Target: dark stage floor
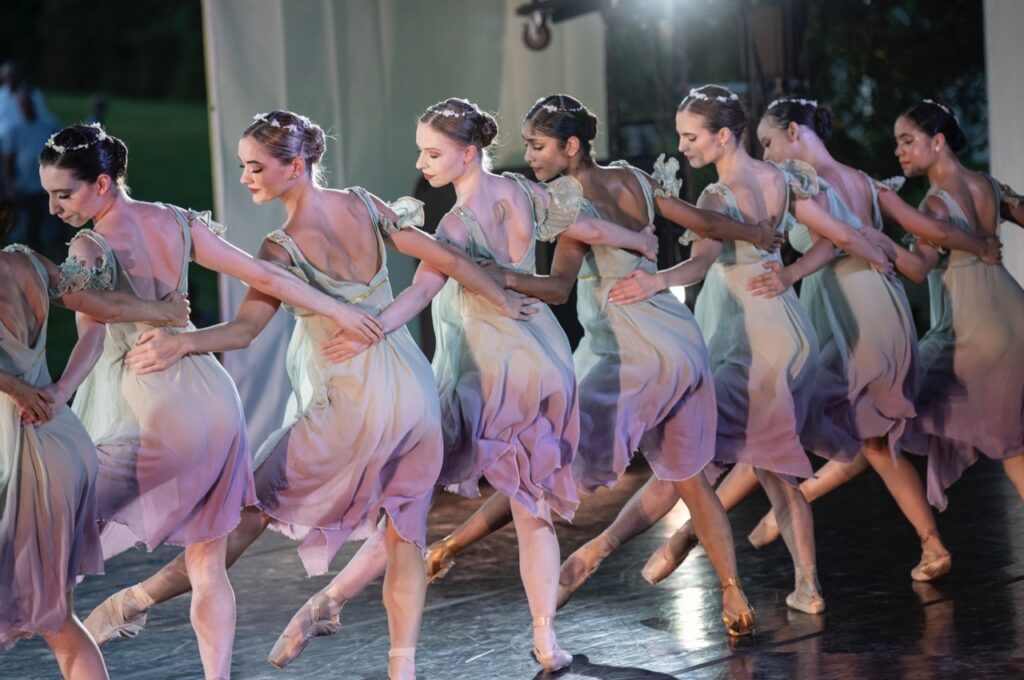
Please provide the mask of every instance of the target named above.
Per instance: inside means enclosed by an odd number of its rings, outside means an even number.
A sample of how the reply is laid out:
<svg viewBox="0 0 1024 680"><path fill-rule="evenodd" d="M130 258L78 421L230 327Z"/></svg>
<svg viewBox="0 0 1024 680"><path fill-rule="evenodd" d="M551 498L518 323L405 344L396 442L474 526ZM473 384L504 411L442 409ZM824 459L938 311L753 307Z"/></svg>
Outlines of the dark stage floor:
<svg viewBox="0 0 1024 680"><path fill-rule="evenodd" d="M820 577L829 608L825 615L811 616L788 611L783 601L792 584L790 561L781 541L757 552L743 539L767 505L763 495L736 510L732 517L741 574L758 615L757 635L731 645L721 625L717 581L706 557L698 549L675 575L655 589L638 572L669 529L665 523L611 556L558 617L561 646L575 654L572 668L557 677L611 680L677 678L1024 678L1024 507L998 465L986 461L971 470L951 494L951 508L940 517L940 528L954 556L953 572L936 585L912 584L908 573L920 555L915 536L876 476L867 476L815 504ZM328 579L305 579L291 542L269 533L231 571L239 609L234 658L235 679L360 678L384 680L388 640L379 582L342 609L342 630L333 637L313 640L302 657L282 672L265 663L266 653L296 608ZM418 654L420 678L543 678L531 657L530 618L519 581L514 533L508 528L464 554L447 578L430 588ZM111 678L158 680L202 677L197 647L189 625L187 597L155 609L142 636L104 647ZM176 551L162 549L150 555L134 551L108 562L108 576L86 580L76 593L81 615L109 593L138 581ZM614 491L599 494L580 510L575 526L559 525L564 556L604 526L647 474L638 470ZM27 680L57 677L56 665L39 639L20 643L13 652L0 656L0 677ZM432 539L450 530L479 503L445 495L435 508L430 529ZM354 550L350 545L334 560L340 567ZM678 524L681 512L668 520Z"/></svg>

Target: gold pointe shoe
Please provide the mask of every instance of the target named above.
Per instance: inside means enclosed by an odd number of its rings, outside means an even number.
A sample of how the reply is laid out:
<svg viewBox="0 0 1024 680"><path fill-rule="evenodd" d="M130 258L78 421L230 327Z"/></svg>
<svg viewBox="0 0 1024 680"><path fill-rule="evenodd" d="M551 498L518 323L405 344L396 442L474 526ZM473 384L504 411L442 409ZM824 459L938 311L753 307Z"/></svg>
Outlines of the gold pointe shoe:
<svg viewBox="0 0 1024 680"><path fill-rule="evenodd" d="M739 637L749 635L754 632L754 628L756 613L755 608L748 606L746 611L737 614L725 607L723 602L723 607L722 620L726 628L728 634L732 637ZM730 578L721 584L723 593L730 587L735 587L742 594L742 587L740 581L736 578Z"/></svg>
<svg viewBox="0 0 1024 680"><path fill-rule="evenodd" d="M911 577L914 581L925 582L937 579L947 574L951 569L951 554L947 551L939 552L922 548L922 556L920 561L911 572ZM922 547L927 540L932 537L939 537L937 529L933 528L925 533L921 539Z"/></svg>
<svg viewBox="0 0 1024 680"><path fill-rule="evenodd" d="M597 558L591 563L587 563L587 555L594 551L587 547L602 537L600 535L591 541L585 544L571 554L561 566L557 595L556 610L562 608L569 601L581 585L585 583L605 558L620 547L619 541L611 536L603 536L609 547L608 553ZM577 562L583 562L585 568L574 573L573 568Z"/></svg>
<svg viewBox="0 0 1024 680"><path fill-rule="evenodd" d="M404 648L391 648L388 653L389 665L389 680L402 680L406 677L410 677L415 678L415 657L416 647L406 647ZM397 663L404 662L411 665L413 669L413 676L395 675L391 675L391 668L392 660L398 660Z"/></svg>
<svg viewBox="0 0 1024 680"><path fill-rule="evenodd" d="M143 610L130 616L125 616L125 600L130 591L135 600L144 604L148 601L151 606L152 601L139 584L122 590L108 598L91 612L83 624L98 645L102 645L112 640L120 638L132 638L142 631L146 623L147 611Z"/></svg>
<svg viewBox="0 0 1024 680"><path fill-rule="evenodd" d="M424 563L428 586L446 575L454 564L454 557L462 549L450 536L429 545Z"/></svg>
<svg viewBox="0 0 1024 680"><path fill-rule="evenodd" d="M539 664L548 672L557 672L570 666L573 659L572 655L561 649L556 642L552 646L550 653L543 655L535 645L532 654ZM533 617L533 627L553 629L554 625L554 616Z"/></svg>
<svg viewBox="0 0 1024 680"><path fill-rule="evenodd" d="M326 593L316 593L293 616L275 643L267 658L269 664L282 669L300 655L312 637L332 635L340 629L339 613L343 603L336 605Z"/></svg>
<svg viewBox="0 0 1024 680"><path fill-rule="evenodd" d="M760 549L773 542L779 538L780 532L776 523L769 521L769 517L773 517L773 513L767 513L761 520L752 531L748 534L747 538L750 544L756 549Z"/></svg>
<svg viewBox="0 0 1024 680"><path fill-rule="evenodd" d="M641 575L652 585L656 585L672 574L682 563L698 542L696 535L690 534L690 538L681 554L676 558L668 553L668 549L671 539L662 545L650 558L642 570Z"/></svg>

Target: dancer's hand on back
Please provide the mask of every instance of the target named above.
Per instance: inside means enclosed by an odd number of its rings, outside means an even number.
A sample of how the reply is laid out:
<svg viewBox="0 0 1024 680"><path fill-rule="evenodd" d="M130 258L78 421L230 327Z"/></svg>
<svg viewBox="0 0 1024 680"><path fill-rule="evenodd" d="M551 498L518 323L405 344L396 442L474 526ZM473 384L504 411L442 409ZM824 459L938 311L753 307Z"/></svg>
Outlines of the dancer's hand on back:
<svg viewBox="0 0 1024 680"><path fill-rule="evenodd" d="M997 235L990 235L984 239L985 243L985 248L983 254L978 258L987 264L998 265L1002 263L1002 243Z"/></svg>
<svg viewBox="0 0 1024 680"><path fill-rule="evenodd" d="M621 280L612 287L609 293L609 301L618 304L633 304L647 299L662 290L663 286L659 277L655 274L651 274L640 270L636 270Z"/></svg>
<svg viewBox="0 0 1024 680"><path fill-rule="evenodd" d="M495 261L487 259L479 261L478 264L489 277L499 286L504 288L508 285L506 279L504 271Z"/></svg>
<svg viewBox="0 0 1024 680"><path fill-rule="evenodd" d="M26 424L41 424L49 421L52 417L52 406L55 397L47 392L45 388L40 389L11 375L11 386L7 394L21 410L21 423Z"/></svg>
<svg viewBox="0 0 1024 680"><path fill-rule="evenodd" d="M775 224L766 219L757 222L756 226L758 233L757 241L753 244L758 248L769 252L773 252L781 248L785 240L785 236L783 232L778 231Z"/></svg>
<svg viewBox="0 0 1024 680"><path fill-rule="evenodd" d="M322 356L331 363L341 363L358 355L375 343L367 341L363 336L359 336L348 332L340 331L322 346Z"/></svg>
<svg viewBox="0 0 1024 680"><path fill-rule="evenodd" d="M752 295L761 297L770 298L778 296L782 294L791 287L792 283L789 276L787 268L777 262L767 262L762 265L769 272L749 278L747 285L747 289Z"/></svg>
<svg viewBox="0 0 1024 680"><path fill-rule="evenodd" d="M162 298L162 301L169 304L171 308L172 320L166 323L166 326L183 327L188 325L190 318L190 302L187 296L182 294L178 291L174 290Z"/></svg>
<svg viewBox="0 0 1024 680"><path fill-rule="evenodd" d="M339 302L331 319L341 331L345 331L351 335L364 338L370 345L383 339L385 335L385 331L379 320L374 316L353 305Z"/></svg>
<svg viewBox="0 0 1024 680"><path fill-rule="evenodd" d="M516 320L528 320L534 316L540 309L537 303L539 302L536 298L527 296L507 288L504 292L505 301L500 309L501 313L509 318Z"/></svg>
<svg viewBox="0 0 1024 680"><path fill-rule="evenodd" d="M656 263L659 249L659 241L655 233L654 225L649 223L640 233L644 239L644 247L640 252L646 258Z"/></svg>
<svg viewBox="0 0 1024 680"><path fill-rule="evenodd" d="M180 335L173 335L158 329L154 329L145 332L137 339L135 347L125 355L125 367L139 375L143 375L162 371L179 361L185 353Z"/></svg>

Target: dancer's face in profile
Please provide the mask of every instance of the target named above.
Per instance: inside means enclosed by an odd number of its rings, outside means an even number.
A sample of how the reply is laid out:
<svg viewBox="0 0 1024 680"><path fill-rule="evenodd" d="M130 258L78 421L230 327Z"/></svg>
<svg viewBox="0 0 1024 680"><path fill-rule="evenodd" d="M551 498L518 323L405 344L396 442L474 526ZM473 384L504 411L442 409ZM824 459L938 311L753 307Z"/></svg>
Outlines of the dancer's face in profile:
<svg viewBox="0 0 1024 680"><path fill-rule="evenodd" d="M39 172L42 186L49 196L49 212L74 228L82 227L101 211L114 184L111 178L105 174L100 174L94 182L88 182L76 178L71 170L50 165L40 165Z"/></svg>
<svg viewBox="0 0 1024 680"><path fill-rule="evenodd" d="M455 180L462 174L471 162L478 161L477 147L471 145L465 146L425 123L418 123L416 131L416 142L418 153L416 169L421 171L424 177L432 187L443 187Z"/></svg>
<svg viewBox="0 0 1024 680"><path fill-rule="evenodd" d="M284 163L273 157L262 143L250 136L244 136L238 142L238 154L241 170L240 183L251 192L253 202L259 206L280 197L293 184L292 177L294 170L292 163Z"/></svg>
<svg viewBox="0 0 1024 680"><path fill-rule="evenodd" d="M530 124L524 124L522 134L525 144L525 161L532 169L538 181L547 181L564 173L569 168L569 144L564 145L556 138L539 133ZM573 143L576 138L570 138L569 143Z"/></svg>
<svg viewBox="0 0 1024 680"><path fill-rule="evenodd" d="M676 114L675 123L679 139L678 150L682 153L693 168L699 168L715 162L722 155L724 148L720 134L712 131L707 126L707 119L703 116L692 113L687 109Z"/></svg>
<svg viewBox="0 0 1024 680"><path fill-rule="evenodd" d="M920 176L926 173L928 167L934 163L939 151L935 146L936 138L927 134L906 117L900 116L894 124L894 135L896 142L895 154L901 167L903 174L908 177Z"/></svg>
<svg viewBox="0 0 1024 680"><path fill-rule="evenodd" d="M757 129L758 140L763 148L763 157L765 161L781 162L790 159L800 159L800 149L798 141L800 127L793 123L785 128L778 128L774 121L767 118L762 118Z"/></svg>

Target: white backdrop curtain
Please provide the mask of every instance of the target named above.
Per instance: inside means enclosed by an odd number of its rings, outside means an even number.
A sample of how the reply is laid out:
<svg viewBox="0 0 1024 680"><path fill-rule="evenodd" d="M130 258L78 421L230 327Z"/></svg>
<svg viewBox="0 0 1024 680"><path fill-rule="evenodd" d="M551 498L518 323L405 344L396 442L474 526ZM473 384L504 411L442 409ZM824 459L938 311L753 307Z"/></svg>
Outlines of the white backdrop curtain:
<svg viewBox="0 0 1024 680"><path fill-rule="evenodd" d="M1024 107L1024 48L1021 41L1021 32L1024 27L1024 3L1019 0L986 0L984 5L985 27L987 90L988 94L990 165L992 174L998 179L1008 184L1020 193L1024 193L1024 126L1021 112ZM1001 228L1004 263L1016 279L1024 285L1024 230L1008 223Z"/></svg>
<svg viewBox="0 0 1024 680"><path fill-rule="evenodd" d="M554 92L572 92L601 116L605 110L603 25L596 13L553 26L551 46L541 52L530 52L521 41L522 20L513 13L522 0L379 0L203 0L203 14L214 173L216 218L229 226L227 237L242 249L255 254L264 235L283 223L284 214L279 205L256 207L238 183L237 138L254 114L282 107L310 116L332 134L325 157L330 186L360 185L388 200L412 193L416 183L414 129L416 116L431 103L449 96L467 97L499 115L502 145L496 152L497 165L522 163L519 120L536 98ZM284 364L291 319L282 311L249 349L226 353L223 362L237 383L249 423L249 435L256 444L280 424L289 390ZM220 290L222 317L231 319L246 291L243 285L222 276ZM399 291L411 281L413 262L393 255L389 260L392 286ZM596 152L603 155L603 138ZM409 328L418 337L418 325Z"/></svg>

